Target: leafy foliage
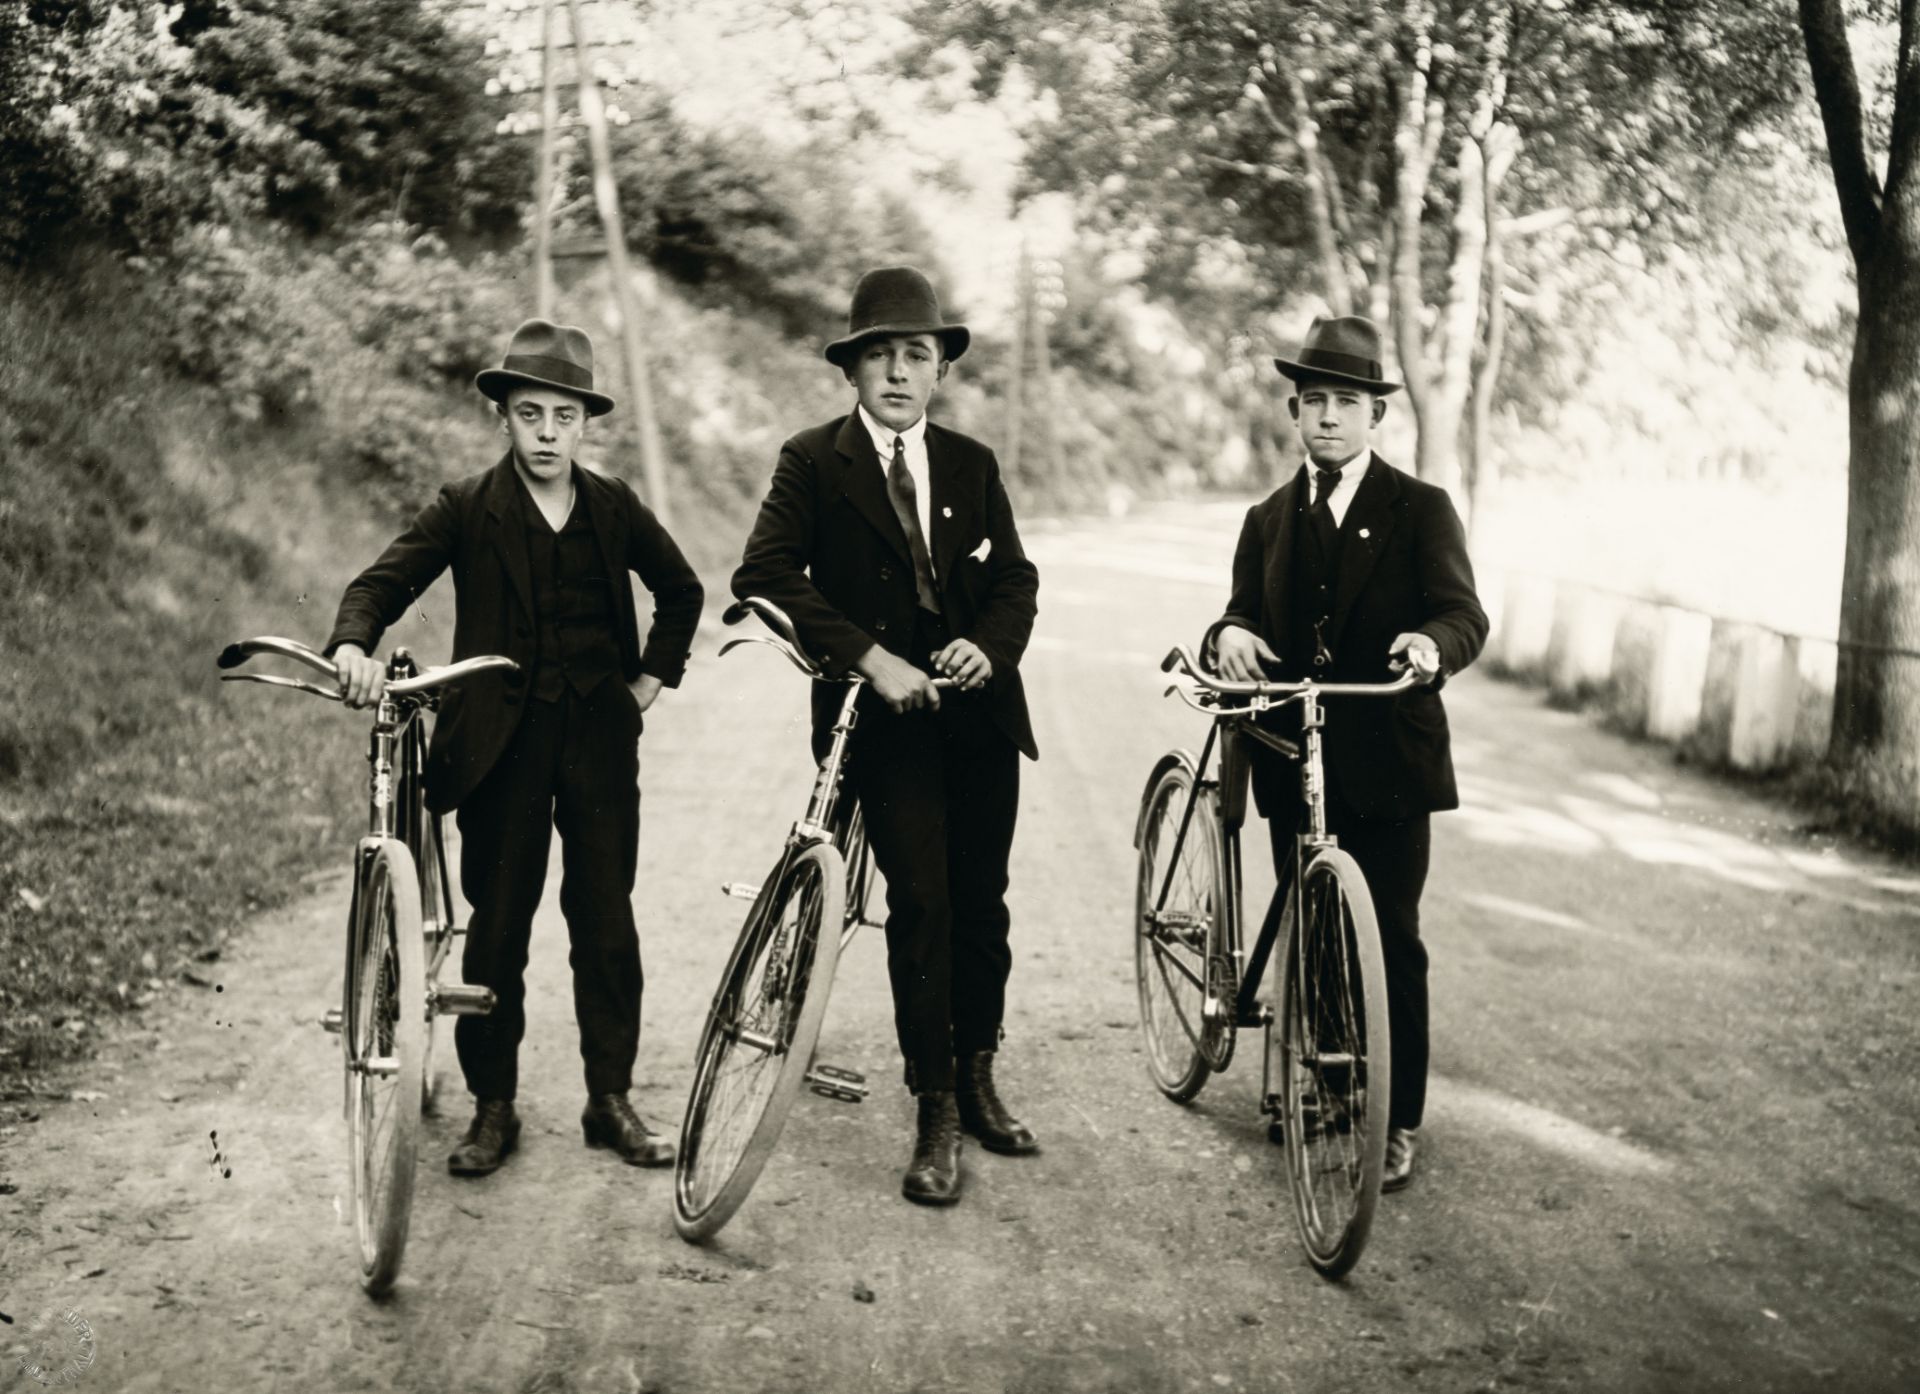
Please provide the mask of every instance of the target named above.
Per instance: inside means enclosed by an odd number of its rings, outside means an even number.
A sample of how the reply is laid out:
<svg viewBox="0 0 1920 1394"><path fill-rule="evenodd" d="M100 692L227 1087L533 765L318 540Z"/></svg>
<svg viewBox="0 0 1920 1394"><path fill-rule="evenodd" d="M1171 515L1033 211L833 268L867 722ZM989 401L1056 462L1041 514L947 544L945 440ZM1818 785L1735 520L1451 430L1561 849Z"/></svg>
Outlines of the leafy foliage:
<svg viewBox="0 0 1920 1394"><path fill-rule="evenodd" d="M73 235L102 235L141 251L158 252L193 222L267 218L307 232L320 232L376 210L446 232L495 235L516 225L519 191L526 186L525 153L492 137L480 46L416 0L232 0L180 10L149 0L37 0L0 14L0 156L23 176L0 195L0 247L26 257Z"/></svg>

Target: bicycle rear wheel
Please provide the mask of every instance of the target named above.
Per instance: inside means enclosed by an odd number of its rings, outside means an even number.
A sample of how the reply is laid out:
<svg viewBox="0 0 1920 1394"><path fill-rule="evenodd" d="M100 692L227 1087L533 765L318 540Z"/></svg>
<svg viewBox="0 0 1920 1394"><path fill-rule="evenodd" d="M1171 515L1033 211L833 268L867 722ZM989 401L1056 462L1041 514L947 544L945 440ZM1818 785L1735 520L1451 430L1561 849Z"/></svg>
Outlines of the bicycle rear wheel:
<svg viewBox="0 0 1920 1394"><path fill-rule="evenodd" d="M1278 1026L1282 1033L1282 1114L1287 1172L1301 1238L1310 1261L1328 1279L1340 1278L1354 1266L1363 1250L1379 1198L1385 1155L1391 1067L1384 964L1375 914L1363 875L1350 855L1332 847L1316 854L1306 869L1299 901L1300 919L1287 939Z"/></svg>
<svg viewBox="0 0 1920 1394"><path fill-rule="evenodd" d="M676 1231L690 1243L708 1239L727 1223L753 1186L773 1148L811 1064L837 964L844 902L844 867L838 849L818 841L791 851L765 884L749 915L714 999L701 1038L675 1168L674 1203Z"/></svg>
<svg viewBox="0 0 1920 1394"><path fill-rule="evenodd" d="M413 860L401 842L391 839L364 843L344 1015L344 1034L352 1206L364 1286L375 1295L388 1290L397 1275L409 1228L420 1114L426 1007L419 885Z"/></svg>
<svg viewBox="0 0 1920 1394"><path fill-rule="evenodd" d="M1210 1073L1227 1067L1234 1042L1232 966L1223 913L1228 883L1220 840L1214 790L1199 788L1183 835L1181 827L1195 783L1194 767L1184 759L1169 762L1146 791L1139 820L1134 948L1141 1022L1150 1076L1165 1095L1182 1103L1197 1095Z"/></svg>
<svg viewBox="0 0 1920 1394"><path fill-rule="evenodd" d="M423 811L418 858L423 954L427 971L436 974L443 966L455 924L450 881L445 858L443 832L440 817ZM422 1110L430 1114L436 1110L439 1079L435 1050L438 1014L430 1011L424 1019L421 1075Z"/></svg>

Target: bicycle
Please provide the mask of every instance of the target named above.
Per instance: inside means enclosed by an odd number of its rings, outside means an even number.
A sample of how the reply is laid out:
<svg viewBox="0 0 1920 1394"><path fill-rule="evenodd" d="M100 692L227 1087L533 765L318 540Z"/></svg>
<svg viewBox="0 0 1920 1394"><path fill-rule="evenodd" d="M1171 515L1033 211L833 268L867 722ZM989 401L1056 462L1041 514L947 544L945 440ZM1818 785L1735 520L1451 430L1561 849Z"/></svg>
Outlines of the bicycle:
<svg viewBox="0 0 1920 1394"><path fill-rule="evenodd" d="M770 1156L803 1083L822 1096L850 1103L861 1103L869 1092L863 1076L852 1070L818 1063L813 1059L840 954L861 927L882 927L867 914L875 874L857 800L840 798L844 767L864 678L854 673L843 680L846 687L826 755L819 764L806 810L790 830L770 875L760 884L723 883L722 893L753 901L712 1001L701 1035L674 1172L674 1224L681 1237L694 1244L716 1235L743 1203ZM756 615L774 634L736 638L721 647L721 655L747 644L770 645L813 680L828 680L819 665L806 656L790 620L775 604L749 597L729 607L723 618L728 625ZM822 933L822 926L838 924L839 933Z"/></svg>
<svg viewBox="0 0 1920 1394"><path fill-rule="evenodd" d="M490 988L439 983L439 975L462 928L456 925L441 818L426 808L423 775L427 741L419 714L436 708L442 688L484 671L517 668L509 658L486 656L422 670L403 648L388 659L386 687L374 710L369 747L368 833L355 846L342 1005L325 1011L320 1024L342 1040L351 1199L363 1286L373 1296L387 1292L397 1277L410 1223L420 1116L433 1105L436 1076L432 1062L435 1023L440 1015L487 1014L495 1003ZM263 653L289 658L337 680L336 665L304 644L270 635L229 645L219 656L218 667L230 670ZM259 682L340 702L339 691L299 679L260 673L223 673L222 681Z"/></svg>
<svg viewBox="0 0 1920 1394"><path fill-rule="evenodd" d="M1160 665L1189 679L1199 695L1177 682L1166 689L1212 719L1199 759L1183 748L1168 752L1154 767L1143 794L1133 843L1139 852L1134 943L1140 1012L1149 1073L1167 1098L1186 1103L1231 1062L1237 1029L1258 1026L1265 1032L1261 1111L1278 1121L1299 1232L1309 1261L1325 1278L1338 1279L1359 1261L1377 1204L1384 1165L1391 1070L1384 963L1372 899L1358 865L1327 831L1322 753L1323 697L1393 697L1420 682L1411 670L1388 683L1230 682L1206 674L1189 649L1179 645ZM1247 739L1300 763L1306 819L1252 947L1243 942L1239 829L1245 818ZM1255 724L1260 714L1298 704L1302 739L1295 741ZM1276 943L1284 942L1277 1013L1259 995ZM1217 745L1222 752L1215 776L1206 772Z"/></svg>

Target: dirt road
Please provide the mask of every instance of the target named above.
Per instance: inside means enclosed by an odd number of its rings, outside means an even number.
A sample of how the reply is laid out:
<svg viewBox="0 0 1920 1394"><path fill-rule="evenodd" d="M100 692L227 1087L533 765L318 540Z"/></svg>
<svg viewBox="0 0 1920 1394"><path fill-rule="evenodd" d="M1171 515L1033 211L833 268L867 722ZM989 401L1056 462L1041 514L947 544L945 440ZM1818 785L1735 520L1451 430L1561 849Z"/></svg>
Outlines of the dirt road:
<svg viewBox="0 0 1920 1394"><path fill-rule="evenodd" d="M1156 659L1218 612L1238 510L1212 504L1035 532L1043 614L1027 667L1043 760L1027 767L1013 888L1016 960L1002 1073L1010 1100L1043 1137L1040 1157L1006 1160L969 1148L964 1203L928 1212L898 1198L912 1122L893 1051L880 937L863 935L843 961L821 1057L865 1071L876 1092L859 1108L806 1097L757 1191L716 1245L695 1250L672 1233L666 1174L624 1168L580 1144L581 1087L562 929L551 891L535 935L520 1154L494 1178L461 1183L439 1165L464 1123L464 1095L449 1072L447 1113L428 1120L405 1277L387 1303L361 1294L350 1255L337 1049L313 1021L337 997L342 882L259 924L216 969L220 981L109 1043L70 1102L1 1106L0 1348L15 1348L43 1310L81 1313L93 1345L74 1387L129 1390L924 1391L1913 1389L1920 1380L1919 874L1795 830L1791 816L1473 674L1448 689L1467 810L1438 819L1426 924L1433 957L1435 1074L1421 1175L1384 1207L1363 1265L1341 1286L1320 1282L1299 1256L1276 1159L1256 1114L1257 1049L1184 1109L1159 1097L1140 1064L1129 945L1134 801L1155 756L1203 735L1197 717L1160 697ZM650 1118L677 1126L698 1025L743 907L716 894L723 877L757 877L805 795L804 684L764 649L715 661L709 640L681 690L662 700L645 736L640 913L648 983L637 1102ZM7 1358L4 1388L37 1387ZM359 743L342 718L342 759Z"/></svg>

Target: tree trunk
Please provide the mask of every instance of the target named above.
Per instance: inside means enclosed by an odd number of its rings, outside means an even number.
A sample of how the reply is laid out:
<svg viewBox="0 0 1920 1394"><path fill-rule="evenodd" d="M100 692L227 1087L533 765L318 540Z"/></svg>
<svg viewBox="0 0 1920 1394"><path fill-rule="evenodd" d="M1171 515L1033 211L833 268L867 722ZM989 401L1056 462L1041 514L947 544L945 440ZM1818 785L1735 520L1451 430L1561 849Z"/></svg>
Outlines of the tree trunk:
<svg viewBox="0 0 1920 1394"><path fill-rule="evenodd" d="M1920 54L1920 2L1901 0L1900 39L1884 192L1875 176L1841 0L1800 0L1801 22L1841 210L1855 263L1860 310L1849 380L1848 517L1839 627L1840 647L1829 758L1858 779L1859 792L1911 832L1920 831Z"/></svg>
<svg viewBox="0 0 1920 1394"><path fill-rule="evenodd" d="M1830 753L1834 760L1865 775L1873 796L1912 828L1920 828L1920 207L1910 180L1885 203L1877 253L1860 272L1860 315L1850 376L1850 439L1846 544L1840 615L1840 649Z"/></svg>
<svg viewBox="0 0 1920 1394"><path fill-rule="evenodd" d="M1469 428L1467 526L1471 532L1498 483L1498 468L1490 450L1490 422L1493 400L1503 365L1507 323L1506 290L1505 232L1500 204L1500 189L1517 153L1517 135L1510 126L1494 125L1488 134L1484 195L1486 304L1484 346L1471 391L1471 418Z"/></svg>

